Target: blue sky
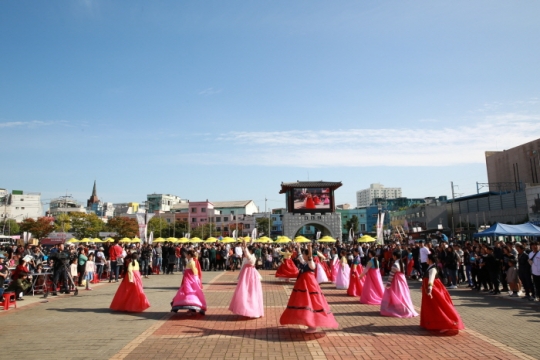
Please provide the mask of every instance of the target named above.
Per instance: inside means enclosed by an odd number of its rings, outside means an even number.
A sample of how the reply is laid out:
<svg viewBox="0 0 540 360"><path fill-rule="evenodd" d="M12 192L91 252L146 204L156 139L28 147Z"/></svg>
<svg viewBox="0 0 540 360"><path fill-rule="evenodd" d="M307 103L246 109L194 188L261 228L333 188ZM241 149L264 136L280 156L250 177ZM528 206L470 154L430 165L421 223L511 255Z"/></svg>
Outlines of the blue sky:
<svg viewBox="0 0 540 360"><path fill-rule="evenodd" d="M487 182L483 151L506 149L540 137L539 2L475 1L436 2L432 1L203 1L5 1L0 3L0 133L3 157L0 187L42 192L44 201L68 193L82 201L88 198L95 178L101 200L116 202L142 201L148 193L172 193L191 200L215 200L254 199L262 209L266 195L269 208L284 206L284 198L278 194L281 181L320 180L343 181L344 186L336 192L338 203L355 203L355 192L375 182L402 187L404 197L450 195L450 180L459 186L458 193L469 194L476 191L476 181Z"/></svg>

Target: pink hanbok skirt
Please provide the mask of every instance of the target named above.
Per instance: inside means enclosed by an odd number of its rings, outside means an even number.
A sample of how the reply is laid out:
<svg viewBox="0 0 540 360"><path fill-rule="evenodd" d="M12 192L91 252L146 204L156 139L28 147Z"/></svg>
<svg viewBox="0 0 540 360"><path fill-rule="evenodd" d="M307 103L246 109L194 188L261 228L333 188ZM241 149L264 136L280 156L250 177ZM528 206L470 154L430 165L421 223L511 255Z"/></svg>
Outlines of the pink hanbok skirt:
<svg viewBox="0 0 540 360"><path fill-rule="evenodd" d="M397 272L392 281L390 288L386 289L381 304L381 315L386 316L402 318L406 318L415 317L419 315L415 310L410 295L410 291L405 276L402 272Z"/></svg>
<svg viewBox="0 0 540 360"><path fill-rule="evenodd" d="M362 292L360 299L360 303L364 304L373 305L380 305L385 291L381 276L380 269L370 268L365 276L366 280L363 287Z"/></svg>
<svg viewBox="0 0 540 360"><path fill-rule="evenodd" d="M258 272L253 265L244 265L240 273L238 283L229 306L229 310L235 314L247 317L256 318L264 316L263 294L260 276Z"/></svg>
<svg viewBox="0 0 540 360"><path fill-rule="evenodd" d="M184 309L200 311L206 311L207 307L205 298L202 289L202 285L199 277L195 276L191 269L186 269L184 273L181 286L176 295L171 303L172 307L171 311L176 312L181 309Z"/></svg>

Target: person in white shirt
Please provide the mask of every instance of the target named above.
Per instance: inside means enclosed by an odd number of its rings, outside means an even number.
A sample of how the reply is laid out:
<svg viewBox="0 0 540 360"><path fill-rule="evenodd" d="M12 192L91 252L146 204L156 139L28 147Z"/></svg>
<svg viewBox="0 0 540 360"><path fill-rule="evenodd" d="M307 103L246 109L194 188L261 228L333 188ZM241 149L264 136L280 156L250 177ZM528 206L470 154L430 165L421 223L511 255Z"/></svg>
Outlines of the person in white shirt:
<svg viewBox="0 0 540 360"><path fill-rule="evenodd" d="M529 262L531 265L531 269L536 299L540 299L540 258L539 247L538 242L531 242L531 251L529 254Z"/></svg>
<svg viewBox="0 0 540 360"><path fill-rule="evenodd" d="M422 274L423 274L427 271L428 265L428 257L431 252L430 251L427 247L425 247L423 239L419 242L420 246L419 253Z"/></svg>

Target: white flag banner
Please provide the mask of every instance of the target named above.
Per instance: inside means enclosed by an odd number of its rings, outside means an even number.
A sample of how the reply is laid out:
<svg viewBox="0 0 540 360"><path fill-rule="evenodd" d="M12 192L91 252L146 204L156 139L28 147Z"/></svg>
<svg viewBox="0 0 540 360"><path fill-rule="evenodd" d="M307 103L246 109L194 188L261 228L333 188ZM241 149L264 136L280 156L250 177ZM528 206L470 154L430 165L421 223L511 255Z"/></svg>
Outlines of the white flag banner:
<svg viewBox="0 0 540 360"><path fill-rule="evenodd" d="M385 216L384 212L381 212L378 217L377 220L377 241L379 244L383 244L384 242L383 232L384 226L384 216Z"/></svg>
<svg viewBox="0 0 540 360"><path fill-rule="evenodd" d="M351 242L353 241L353 229L352 226L349 232L349 234L348 241Z"/></svg>
<svg viewBox="0 0 540 360"><path fill-rule="evenodd" d="M237 237L237 230L233 230L232 236L235 240Z"/></svg>
<svg viewBox="0 0 540 360"><path fill-rule="evenodd" d="M141 213L137 213L136 216L137 221L139 225L139 237L142 241L146 241L147 239L147 225L150 220L154 215L155 214Z"/></svg>
<svg viewBox="0 0 540 360"><path fill-rule="evenodd" d="M252 232L251 241L251 242L255 241L258 235L258 233L257 228L254 228Z"/></svg>
<svg viewBox="0 0 540 360"><path fill-rule="evenodd" d="M153 231L151 231L149 236L148 239L148 244L152 244L153 240Z"/></svg>
<svg viewBox="0 0 540 360"><path fill-rule="evenodd" d="M321 236L321 232L319 230L316 234L316 239L319 240Z"/></svg>

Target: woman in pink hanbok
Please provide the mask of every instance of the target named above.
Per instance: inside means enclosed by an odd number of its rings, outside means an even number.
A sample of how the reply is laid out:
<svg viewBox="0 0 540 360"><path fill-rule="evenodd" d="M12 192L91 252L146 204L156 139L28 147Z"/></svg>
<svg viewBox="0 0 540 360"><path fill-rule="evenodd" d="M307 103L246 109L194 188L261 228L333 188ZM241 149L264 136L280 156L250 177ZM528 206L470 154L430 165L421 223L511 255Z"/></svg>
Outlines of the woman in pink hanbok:
<svg viewBox="0 0 540 360"><path fill-rule="evenodd" d="M402 254L400 250L395 250L392 255L394 262L386 284L386 289L381 304L381 315L386 316L402 318L411 318L419 315L415 310L410 296L410 292L404 272L405 268L404 264L401 258Z"/></svg>
<svg viewBox="0 0 540 360"><path fill-rule="evenodd" d="M332 248L330 258L330 266L331 276L330 280L335 284L336 282L337 274L339 270L340 264L339 258L337 252L336 248Z"/></svg>
<svg viewBox="0 0 540 360"><path fill-rule="evenodd" d="M194 259L195 254L193 250L189 250L186 255L188 260L187 265L184 271L181 286L176 295L171 303L172 308L171 311L176 312L181 309L185 309L188 310L188 315L192 315L197 311L204 316L207 309L206 302L202 289L202 283L199 277L199 271Z"/></svg>
<svg viewBox="0 0 540 360"><path fill-rule="evenodd" d="M360 278L366 277L363 287L362 292L360 299L360 303L364 304L373 305L380 305L384 294L384 288L380 271L380 265L378 259L376 258L376 254L375 250L369 250L369 255L370 259L367 264L364 270L360 276Z"/></svg>
<svg viewBox="0 0 540 360"><path fill-rule="evenodd" d="M349 267L346 255L346 251L342 250L340 256L341 254L341 259L339 262L339 268L336 275L336 287L337 289L346 290L348 289L350 280L350 267Z"/></svg>
<svg viewBox="0 0 540 360"><path fill-rule="evenodd" d="M243 246L243 260L241 272L240 272L237 285L229 306L229 310L235 314L252 318L259 318L264 316L263 295L261 281L261 277L259 273L255 268L256 260L252 247L246 248L245 243Z"/></svg>

